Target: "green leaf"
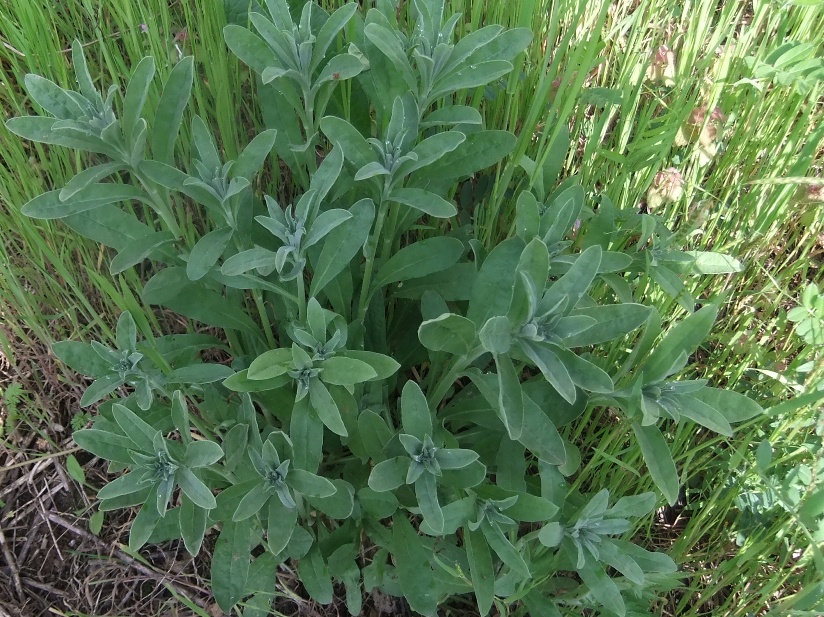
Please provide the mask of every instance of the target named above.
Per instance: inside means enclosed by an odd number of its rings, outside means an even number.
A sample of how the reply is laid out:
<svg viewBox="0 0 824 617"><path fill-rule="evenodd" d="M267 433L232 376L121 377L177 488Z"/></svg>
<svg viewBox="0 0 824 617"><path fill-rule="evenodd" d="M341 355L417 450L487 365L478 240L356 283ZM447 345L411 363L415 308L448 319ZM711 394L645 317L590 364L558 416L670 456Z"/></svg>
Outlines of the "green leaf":
<svg viewBox="0 0 824 617"><path fill-rule="evenodd" d="M310 406L309 396L295 402L292 412L289 434L294 443L302 445L295 449L293 461L295 467L299 469L312 470L317 470L322 458L323 432L323 424L317 414Z"/></svg>
<svg viewBox="0 0 824 617"><path fill-rule="evenodd" d="M97 429L81 429L73 433L72 438L78 446L105 460L121 463L131 467L135 463L128 454L128 450L134 450L135 444L127 437Z"/></svg>
<svg viewBox="0 0 824 617"><path fill-rule="evenodd" d="M482 125L482 119L478 110L472 107L460 105L449 105L437 109L425 115L419 126L422 129L430 128L435 126L467 124L470 125Z"/></svg>
<svg viewBox="0 0 824 617"><path fill-rule="evenodd" d="M611 393L614 389L614 385L609 375L599 367L580 356L572 352L557 346L553 346L553 350L563 363L571 378L574 384L583 389L591 392L604 393Z"/></svg>
<svg viewBox="0 0 824 617"><path fill-rule="evenodd" d="M566 305L565 315L571 312L588 290L597 273L601 262L602 250L600 246L596 245L590 247L580 254L567 273L550 286L541 300L538 311L540 313L549 310L565 299Z"/></svg>
<svg viewBox="0 0 824 617"><path fill-rule="evenodd" d="M333 116L327 116L322 119L320 125L321 129L331 142L344 153L347 160L351 162L355 169L360 169L376 160L374 151L360 132L344 119Z"/></svg>
<svg viewBox="0 0 824 617"><path fill-rule="evenodd" d="M436 318L424 321L418 329L418 338L425 347L433 351L446 351L455 355L465 354L471 347L476 337L476 332L474 323L465 317L450 313L446 313Z"/></svg>
<svg viewBox="0 0 824 617"><path fill-rule="evenodd" d="M438 236L416 242L401 249L382 265L377 274L373 287L379 288L390 283L421 277L443 270L457 262L463 252L463 244L458 239L442 236Z"/></svg>
<svg viewBox="0 0 824 617"><path fill-rule="evenodd" d="M440 448L435 452L435 457L442 470L451 470L462 469L468 466L480 458L478 454L472 450L456 448Z"/></svg>
<svg viewBox="0 0 824 617"><path fill-rule="evenodd" d="M232 256L225 261L221 268L221 273L227 276L236 276L255 269L264 269L274 268L277 263L276 253L265 248L256 246L256 247L242 251Z"/></svg>
<svg viewBox="0 0 824 617"><path fill-rule="evenodd" d="M458 131L446 131L426 138L416 145L411 152L418 158L414 160L406 161L394 172L394 177L397 179L423 168L431 165L456 148L467 139L465 135ZM445 107L438 111L453 109L453 107ZM413 207L418 207L409 203L401 201ZM445 202L453 209L451 202ZM472 110L477 114L477 110ZM423 210L431 214L428 210Z"/></svg>
<svg viewBox="0 0 824 617"><path fill-rule="evenodd" d="M119 153L101 139L90 134L79 130L79 125L70 121L38 116L26 116L9 119L6 123L6 129L26 139L43 143L58 145L91 152L103 154L111 158L118 158ZM72 124L73 132L66 128L67 123ZM62 125L63 129L59 130Z"/></svg>
<svg viewBox="0 0 824 617"><path fill-rule="evenodd" d="M431 414L426 398L417 383L410 380L406 382L403 388L401 398L401 421L405 432L417 438L422 441L426 435L432 436L433 432L433 428Z"/></svg>
<svg viewBox="0 0 824 617"><path fill-rule="evenodd" d="M537 367L547 381L570 405L576 401L577 394L574 383L565 365L554 351L545 345L522 341L521 348L528 357Z"/></svg>
<svg viewBox="0 0 824 617"><path fill-rule="evenodd" d="M683 268L673 264L673 268L676 272L709 275L736 273L744 270L744 264L731 256L715 252L707 251L685 251L683 252L693 258L692 261L685 263Z"/></svg>
<svg viewBox="0 0 824 617"><path fill-rule="evenodd" d="M194 557L198 555L204 537L207 526L207 510L196 506L189 498L184 495L181 499L181 507L179 521L180 530L187 552Z"/></svg>
<svg viewBox="0 0 824 617"><path fill-rule="evenodd" d="M307 497L313 497L322 498L334 495L337 489L333 483L327 479L301 469L291 469L287 475L286 482L299 493L303 494Z"/></svg>
<svg viewBox="0 0 824 617"><path fill-rule="evenodd" d="M671 395L673 399L677 401L677 410L683 416L715 432L725 436L731 437L733 433L732 428L729 423L720 412L702 401L688 394L681 394L679 395Z"/></svg>
<svg viewBox="0 0 824 617"><path fill-rule="evenodd" d="M638 585L644 585L646 581L643 571L635 561L629 556L620 551L609 539L603 539L598 547L599 551L599 560L604 563L610 566L625 576L629 580Z"/></svg>
<svg viewBox="0 0 824 617"><path fill-rule="evenodd" d="M375 214L374 203L369 199L363 199L354 204L350 209L352 218L344 222L327 236L313 272L310 295L315 296L341 272L358 253L367 240Z"/></svg>
<svg viewBox="0 0 824 617"><path fill-rule="evenodd" d="M166 377L169 383L188 384L199 384L212 383L218 381L222 381L234 375L234 371L229 367L221 364L210 364L202 363L188 366L177 369L169 373Z"/></svg>
<svg viewBox="0 0 824 617"><path fill-rule="evenodd" d="M330 604L333 599L333 589L331 577L318 545L316 543L310 550L306 557L300 560L298 564L298 572L301 581L310 597L321 604Z"/></svg>
<svg viewBox="0 0 824 617"><path fill-rule="evenodd" d="M565 337L564 342L570 348L587 346L610 341L634 330L644 324L654 309L643 304L625 304L603 305L573 310L570 316L585 316L594 319L595 323L584 331Z"/></svg>
<svg viewBox="0 0 824 617"><path fill-rule="evenodd" d="M297 508L286 508L278 498L273 498L269 500L268 512L267 539L268 547L275 556L285 549L289 542L295 529L297 522Z"/></svg>
<svg viewBox="0 0 824 617"><path fill-rule="evenodd" d="M676 365L680 356L692 354L707 337L717 317L717 307L713 305L707 305L689 316L672 328L648 357L642 368L645 383L654 383L660 381L669 375L671 368Z"/></svg>
<svg viewBox="0 0 824 617"><path fill-rule="evenodd" d="M472 585L478 606L479 614L483 617L489 612L494 600L494 587L495 579L491 552L484 536L481 531L474 531L464 528L463 538L470 570Z"/></svg>
<svg viewBox="0 0 824 617"><path fill-rule="evenodd" d="M678 499L679 487L679 478L670 450L660 430L655 426L643 426L634 421L632 428L641 448L644 459L654 481L659 488L670 505L674 505Z"/></svg>
<svg viewBox="0 0 824 617"><path fill-rule="evenodd" d="M161 518L155 504L157 500L157 485L151 489L145 502L132 522L130 530L128 546L133 551L137 551L148 541Z"/></svg>
<svg viewBox="0 0 824 617"><path fill-rule="evenodd" d="M582 567L578 569L578 573L586 585L597 602L620 617L626 616L626 608L621 593L613 579L609 577L601 566L597 562L592 559L587 559Z"/></svg>
<svg viewBox="0 0 824 617"><path fill-rule="evenodd" d="M522 435L524 418L524 399L518 375L510 357L506 355L495 355L495 361L498 372L498 414L504 424L510 439L517 439Z"/></svg>
<svg viewBox="0 0 824 617"><path fill-rule="evenodd" d="M330 47L334 42L337 35L346 25L354 15L358 7L354 3L349 3L341 6L329 17L320 29L316 37L315 43L312 50L312 55L311 62L309 67L310 73L314 72L323 60Z"/></svg>
<svg viewBox="0 0 824 617"><path fill-rule="evenodd" d="M60 201L66 201L78 193L92 184L97 183L105 178L126 168L126 166L118 162L111 162L89 167L81 171L77 174L60 190L59 197Z"/></svg>
<svg viewBox="0 0 824 617"><path fill-rule="evenodd" d="M160 304L187 317L210 325L227 329L235 329L255 334L259 334L259 328L243 309L220 294L189 280L184 269L179 267L170 267L162 270L153 276L146 284L143 291L143 300L149 304Z"/></svg>
<svg viewBox="0 0 824 617"><path fill-rule="evenodd" d="M497 496L491 489L488 494L485 490L488 487L479 487L478 495L487 496L497 499L502 499L517 495L517 501L505 510L505 514L516 521L531 523L543 522L552 518L557 515L559 508L549 500L538 496L523 492L499 491ZM494 487L490 486L488 488L492 489Z"/></svg>
<svg viewBox="0 0 824 617"><path fill-rule="evenodd" d="M187 277L193 281L201 279L214 267L226 248L233 234L233 230L229 227L223 227L210 232L200 238L193 248L189 256L186 268Z"/></svg>
<svg viewBox="0 0 824 617"><path fill-rule="evenodd" d="M81 94L91 102L102 104L101 96L95 87L89 72L82 45L78 39L72 40L71 51L72 64Z"/></svg>
<svg viewBox="0 0 824 617"><path fill-rule="evenodd" d="M312 87L317 88L324 83L332 81L351 79L361 73L366 68L361 60L355 56L348 53L342 53L329 60L320 73L314 83Z"/></svg>
<svg viewBox="0 0 824 617"><path fill-rule="evenodd" d="M420 510L427 524L436 535L442 534L444 530L444 515L438 500L436 480L434 476L429 473L425 472L415 481L415 492Z"/></svg>
<svg viewBox="0 0 824 617"><path fill-rule="evenodd" d="M496 523L492 523L484 519L481 525L480 529L487 542L490 547L513 572L526 579L530 578L531 574L528 566L519 552L504 534Z"/></svg>
<svg viewBox="0 0 824 617"><path fill-rule="evenodd" d="M141 481L143 470L133 471L119 477L101 488L98 492L98 498L102 500L105 499L111 499L135 493L147 488L147 484Z"/></svg>
<svg viewBox="0 0 824 617"><path fill-rule="evenodd" d="M545 525L541 530L538 537L540 543L547 547L552 548L557 547L561 542L564 536L564 532L563 528L559 522L552 522Z"/></svg>
<svg viewBox="0 0 824 617"><path fill-rule="evenodd" d="M378 463L372 470L368 480L368 484L371 489L379 493L394 490L405 483L410 463L409 457L396 457Z"/></svg>
<svg viewBox="0 0 824 617"><path fill-rule="evenodd" d="M258 483L247 493L243 497L237 505L237 507L232 516L232 520L236 522L243 521L253 516L259 512L268 501L281 501L276 497L272 496L267 490L263 483Z"/></svg>
<svg viewBox="0 0 824 617"><path fill-rule="evenodd" d="M190 498L195 505L208 510L214 509L217 505L214 496L207 486L191 471L185 467L179 467L176 474L176 481L186 496Z"/></svg>
<svg viewBox="0 0 824 617"><path fill-rule="evenodd" d="M395 202L408 206L435 217L440 218L449 218L457 215L457 208L450 202L432 192L416 188L399 188L394 190L389 194L388 199Z"/></svg>
<svg viewBox="0 0 824 617"><path fill-rule="evenodd" d="M249 571L250 561L251 526L248 521L240 522L226 521L217 540L212 558L211 575L211 582L215 600L224 612L230 613L233 606L243 598L246 593L246 585Z"/></svg>
<svg viewBox="0 0 824 617"><path fill-rule="evenodd" d="M533 237L528 243L520 257L518 267L518 272L528 275L530 279L535 285L539 294L543 289L548 279L550 258L547 245L537 237Z"/></svg>
<svg viewBox="0 0 824 617"><path fill-rule="evenodd" d="M463 89L475 88L487 84L508 73L512 70L512 63L502 60L494 60L475 64L466 65L437 80L433 86L432 92L427 100L434 100Z"/></svg>
<svg viewBox="0 0 824 617"><path fill-rule="evenodd" d="M641 517L651 512L655 508L656 496L652 491L638 495L631 495L620 498L609 510L611 516L623 518L636 517Z"/></svg>
<svg viewBox="0 0 824 617"><path fill-rule="evenodd" d="M375 381L387 379L396 373L400 366L394 359L388 356L374 352L359 350L344 350L337 352L337 356L356 360L370 365L377 375L369 381Z"/></svg>
<svg viewBox="0 0 824 617"><path fill-rule="evenodd" d="M321 381L317 380L313 380L309 387L309 396L311 404L323 424L333 432L344 437L348 436L348 432L341 415L340 409L329 391Z"/></svg>
<svg viewBox="0 0 824 617"><path fill-rule="evenodd" d="M637 545L627 541L611 538L610 542L615 545L620 552L631 558L646 572L674 573L679 569L674 561L666 553L648 551Z"/></svg>
<svg viewBox="0 0 824 617"><path fill-rule="evenodd" d="M563 465L566 461L566 454L563 441L554 423L529 396L524 396L524 410L523 429L518 441L521 443L541 460L554 465Z"/></svg>
<svg viewBox="0 0 824 617"><path fill-rule="evenodd" d="M205 440L203 441L193 441L187 445L183 461L185 465L191 468L196 468L205 467L214 464L223 457L223 451L217 443Z"/></svg>
<svg viewBox="0 0 824 617"><path fill-rule="evenodd" d="M123 109L123 116L121 120L121 124L126 142L131 143L134 132L138 125L147 98L150 85L155 73L155 65L154 58L147 56L140 61L134 70L129 81L124 98Z"/></svg>
<svg viewBox="0 0 824 617"><path fill-rule="evenodd" d="M513 134L506 131L490 130L470 134L458 147L441 160L441 164L429 169L423 170L418 173L425 173L425 178L429 180L451 179L471 175L497 163L512 151L517 140Z"/></svg>
<svg viewBox="0 0 824 617"><path fill-rule="evenodd" d="M183 190L184 183L192 178L189 175L168 164L152 160L145 160L140 163L139 168L149 179L163 187L179 191Z"/></svg>
<svg viewBox="0 0 824 617"><path fill-rule="evenodd" d="M118 374L109 374L94 381L85 391L80 402L81 407L87 407L101 400L125 383Z"/></svg>
<svg viewBox="0 0 824 617"><path fill-rule="evenodd" d="M26 90L34 101L48 113L60 119L73 120L84 117L87 113L69 93L50 80L35 74L27 74L24 79Z"/></svg>
<svg viewBox="0 0 824 617"><path fill-rule="evenodd" d="M155 450L153 443L158 431L151 426L126 407L117 403L112 406L112 414L118 425L129 438L144 452L149 452L153 453Z"/></svg>
<svg viewBox="0 0 824 617"><path fill-rule="evenodd" d="M260 171L271 151L274 146L277 135L277 131L273 129L268 129L256 135L240 154L232 167L231 172L233 178L245 178L251 182L256 174Z"/></svg>
<svg viewBox="0 0 824 617"><path fill-rule="evenodd" d="M440 478L440 483L446 486L460 489L471 488L477 486L486 479L486 466L477 460L467 466L459 469L451 470L444 470Z"/></svg>
<svg viewBox="0 0 824 617"><path fill-rule="evenodd" d="M495 355L505 354L509 352L513 342L513 325L506 316L494 316L486 321L478 334L479 341L484 349Z"/></svg>
<svg viewBox="0 0 824 617"><path fill-rule="evenodd" d="M378 520L390 517L397 509L399 505L398 501L394 494L388 491L382 492L378 492L367 486L357 491L358 502L361 506L362 510Z"/></svg>
<svg viewBox="0 0 824 617"><path fill-rule="evenodd" d="M407 86L412 93L417 92L418 86L413 69L395 33L377 23L370 23L365 27L364 32L365 36L385 55L398 71L403 78Z"/></svg>
<svg viewBox="0 0 824 617"><path fill-rule="evenodd" d="M447 61L444 65L443 71L453 71L468 59L471 54L480 48L490 44L502 32L503 27L497 24L483 27L476 30L459 39L452 50Z"/></svg>
<svg viewBox="0 0 824 617"><path fill-rule="evenodd" d="M709 387L705 387L689 395L718 411L730 424L742 422L763 414L764 412L760 405L748 397L735 391Z"/></svg>
<svg viewBox="0 0 824 617"><path fill-rule="evenodd" d="M179 61L172 70L165 84L154 118L151 147L153 157L156 161L171 164L173 160L174 146L178 136L185 108L188 103L193 83L194 61L193 57L188 56Z"/></svg>
<svg viewBox="0 0 824 617"><path fill-rule="evenodd" d="M479 327L483 326L490 317L495 316L506 315L510 306L517 268L524 244L520 238L511 238L499 244L493 249L484 261L472 291L472 295L467 313L467 317Z"/></svg>
<svg viewBox="0 0 824 617"><path fill-rule="evenodd" d="M354 487L343 479L337 479L330 482L335 486L336 490L334 494L324 497L312 497L307 500L314 508L332 518L340 520L344 520L350 517L354 508Z"/></svg>
<svg viewBox="0 0 824 617"><path fill-rule="evenodd" d="M267 351L262 354L253 360L249 367L247 375L249 379L270 379L285 374L289 367L293 358L291 349L287 348L280 348Z"/></svg>
<svg viewBox="0 0 824 617"><path fill-rule="evenodd" d="M168 231L159 231L139 238L131 242L120 250L117 255L112 261L110 265L110 273L114 275L118 274L131 267L140 263L151 255L161 247L174 243L176 239L174 235Z"/></svg>
<svg viewBox="0 0 824 617"><path fill-rule="evenodd" d="M91 516L89 520L89 531L96 536L99 536L104 522L105 517L105 513L101 510L96 510Z"/></svg>
<svg viewBox="0 0 824 617"><path fill-rule="evenodd" d="M123 201L142 200L146 199L144 192L136 186L108 183L103 184L92 184L65 201L60 200L61 191L57 190L44 193L32 199L23 206L21 211L24 215L32 218L49 219L58 219L96 209L111 204Z"/></svg>
<svg viewBox="0 0 824 617"><path fill-rule="evenodd" d="M89 377L98 378L107 374L114 369L110 363L103 359L94 350L90 344L73 341L61 341L52 344L52 350L59 359L74 371Z"/></svg>
<svg viewBox="0 0 824 617"><path fill-rule="evenodd" d="M429 553L405 516L399 513L393 518L392 535L392 544L398 582L405 597L413 611L426 615L435 615L437 608L437 601L435 593L437 586L433 572L429 564Z"/></svg>
<svg viewBox="0 0 824 617"><path fill-rule="evenodd" d="M319 376L326 383L336 385L349 385L363 383L377 377L377 373L373 367L366 362L349 357L339 356L333 356L318 363L317 367L322 369Z"/></svg>
<svg viewBox="0 0 824 617"><path fill-rule="evenodd" d="M367 409L358 414L358 433L365 449L370 458L377 461L381 461L386 457L382 450L386 444L391 438L393 433L381 416L371 410ZM403 474L405 480L406 469L404 467Z"/></svg>

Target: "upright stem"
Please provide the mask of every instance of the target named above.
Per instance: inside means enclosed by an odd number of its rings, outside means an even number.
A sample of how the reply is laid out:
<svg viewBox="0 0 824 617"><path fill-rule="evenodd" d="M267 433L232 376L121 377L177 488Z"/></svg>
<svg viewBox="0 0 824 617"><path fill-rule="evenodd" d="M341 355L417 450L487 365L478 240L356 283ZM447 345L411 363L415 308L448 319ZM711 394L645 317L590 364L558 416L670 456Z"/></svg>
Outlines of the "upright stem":
<svg viewBox="0 0 824 617"><path fill-rule="evenodd" d="M427 398L429 404L432 409L436 409L446 395L452 385L459 376L472 362L485 353L485 351L480 345L470 350L466 353L455 358L445 373L438 381L433 390Z"/></svg>
<svg viewBox="0 0 824 617"><path fill-rule="evenodd" d="M136 177L143 188L148 194L152 205L154 209L164 222L169 230L173 233L176 238L181 238L182 231L176 220L170 203L162 197L149 180L135 167L130 167L131 173Z"/></svg>
<svg viewBox="0 0 824 617"><path fill-rule="evenodd" d="M306 321L306 317L307 301L305 291L305 283L302 270L297 279L297 295L299 314L299 321L304 322Z"/></svg>
<svg viewBox="0 0 824 617"><path fill-rule="evenodd" d="M362 323L364 320L370 296L370 291L378 242L380 237L389 208L390 201L385 197L386 191L383 192L374 229L367 242L366 260L364 274L359 302L357 317Z"/></svg>

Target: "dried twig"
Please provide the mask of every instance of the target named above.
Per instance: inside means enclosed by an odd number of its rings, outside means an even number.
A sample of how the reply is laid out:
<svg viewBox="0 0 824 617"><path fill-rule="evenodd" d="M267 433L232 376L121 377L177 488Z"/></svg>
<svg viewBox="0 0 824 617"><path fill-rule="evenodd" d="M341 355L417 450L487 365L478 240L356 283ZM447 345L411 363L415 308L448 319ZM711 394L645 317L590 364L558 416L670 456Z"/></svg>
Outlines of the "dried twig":
<svg viewBox="0 0 824 617"><path fill-rule="evenodd" d="M167 573L156 571L146 566L120 549L109 544L87 531L72 524L53 512L43 512L50 521L85 540L94 544L102 549L105 549L108 554L112 554L124 562L130 567L151 579L173 588L176 592L184 597L189 598L170 578ZM186 584L202 594L209 595L206 590L191 584ZM196 598L195 602L205 608Z"/></svg>
<svg viewBox="0 0 824 617"><path fill-rule="evenodd" d="M15 559L8 547L2 527L0 527L0 548L9 568L14 587L20 601L24 601L24 595L17 564Z"/></svg>

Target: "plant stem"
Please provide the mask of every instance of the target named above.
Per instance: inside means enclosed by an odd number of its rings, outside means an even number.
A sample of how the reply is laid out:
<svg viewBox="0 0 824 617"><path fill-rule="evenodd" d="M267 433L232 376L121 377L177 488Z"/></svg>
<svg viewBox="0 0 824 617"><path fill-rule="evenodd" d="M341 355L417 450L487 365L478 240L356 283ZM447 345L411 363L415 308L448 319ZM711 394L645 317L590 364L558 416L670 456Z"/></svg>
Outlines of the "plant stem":
<svg viewBox="0 0 824 617"><path fill-rule="evenodd" d="M374 230L367 242L367 248L365 268L358 308L357 319L363 322L371 294L370 291L378 242L380 237L389 208L389 200L385 198L386 191L383 192Z"/></svg>
<svg viewBox="0 0 824 617"><path fill-rule="evenodd" d="M432 409L436 409L440 404L454 382L460 375L472 362L485 353L485 351L481 346L477 346L464 354L455 358L443 376L439 379L432 392L427 398L429 404Z"/></svg>
<svg viewBox="0 0 824 617"><path fill-rule="evenodd" d="M305 282L302 271L297 278L297 295L299 314L299 320L304 323L306 319L306 314L307 302L305 290Z"/></svg>

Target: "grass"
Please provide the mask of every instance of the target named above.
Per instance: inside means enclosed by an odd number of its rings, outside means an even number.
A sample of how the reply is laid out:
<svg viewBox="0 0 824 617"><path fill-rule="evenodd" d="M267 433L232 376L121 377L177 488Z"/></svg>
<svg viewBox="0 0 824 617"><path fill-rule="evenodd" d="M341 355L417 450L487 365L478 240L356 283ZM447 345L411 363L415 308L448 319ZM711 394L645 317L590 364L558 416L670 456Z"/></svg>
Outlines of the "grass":
<svg viewBox="0 0 824 617"><path fill-rule="evenodd" d="M753 82L753 68L783 42L811 43L822 57L823 7L698 1L678 8L660 0L588 3L578 0L511 2L452 0L451 9L464 12L466 32L485 22L532 28L535 44L491 100L483 92L469 94L473 103L482 103L487 126L511 129L519 138L514 155L499 172L501 186L531 181L520 165L522 155L540 163L561 155L561 178L577 174L586 187L600 186L619 208L634 212L644 203L657 172L675 166L685 180L683 197L654 211L685 237L687 248L731 253L743 261L745 269L736 275L692 278L687 282L695 298L723 299L723 314L700 358L697 375L750 394L772 409L769 415L740 427L732 440L705 435L686 423L673 428L669 436L688 490L688 511L674 528L652 522L642 532L650 544L666 549L684 566L685 588L671 595L665 615L817 614L810 599L824 572L815 550L816 521L800 515L806 494L803 484L799 499L750 513L739 498L782 483L800 468L820 466L822 412L815 399L824 385L822 349L805 344L786 317L807 282L820 281L824 239L824 209L798 201L800 178L821 178L824 165L824 81L812 82L808 90L768 79ZM11 368L2 382L7 417L13 408L20 423L14 440L7 440L14 423L6 417L6 447L25 456L32 449L24 435L37 435L58 451L67 441L51 428L69 419L42 397L51 381L18 370L30 360L30 342L64 339L111 339L114 316L127 308L144 316L146 328L159 329L158 317L140 302L141 278L135 270L114 278L107 274L108 251L80 239L60 223L35 222L20 215L19 206L41 192L62 184L86 163L63 149L24 143L0 127L0 228L4 240L0 259L0 345ZM0 23L5 23L0 51L0 104L7 117L32 112L19 84L32 71L67 86L71 83L68 48L74 37L85 43L92 73L103 82L121 85L143 54L156 56L161 79L182 52L194 54L201 72L193 94L193 112L214 124L229 159L260 125L248 74L222 43L223 15L210 4L145 0L100 3L78 0L65 4L16 0L0 5ZM621 494L651 490L639 453L627 446L625 429L596 408L570 435L585 457L576 483ZM706 164L695 144L677 145L677 133L696 107L723 111L716 155ZM514 207L501 190L489 196L475 221L487 244L509 232ZM673 87L654 85L644 77L652 53L663 43L676 52L676 72ZM638 291L667 315L675 315L672 301L651 282ZM756 465L756 447L765 439L773 446L773 462L763 470Z"/></svg>

